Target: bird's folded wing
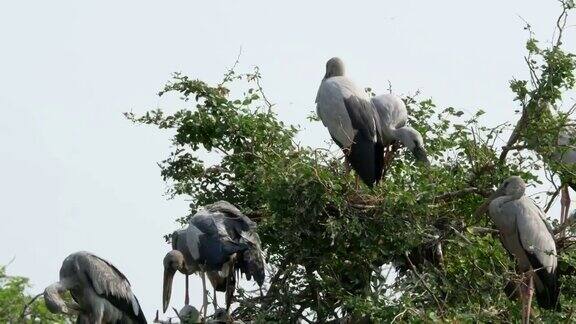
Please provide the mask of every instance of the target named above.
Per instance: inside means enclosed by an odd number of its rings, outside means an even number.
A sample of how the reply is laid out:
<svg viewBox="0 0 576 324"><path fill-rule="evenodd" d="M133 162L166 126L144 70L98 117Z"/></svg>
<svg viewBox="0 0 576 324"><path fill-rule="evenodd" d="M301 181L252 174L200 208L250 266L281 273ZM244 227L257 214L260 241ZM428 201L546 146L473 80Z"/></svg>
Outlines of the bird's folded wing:
<svg viewBox="0 0 576 324"><path fill-rule="evenodd" d="M552 235L538 212L539 210L530 199L525 199L520 206L519 213L516 220L522 246L527 253L534 255L539 262L539 265L533 264L532 266L535 268L542 266L549 272L554 272L556 267L557 261L555 242Z"/></svg>
<svg viewBox="0 0 576 324"><path fill-rule="evenodd" d="M91 284L97 294L108 300L113 305L127 314L132 314L136 316L140 315L141 311L139 303L131 290L130 284L125 275L109 262L97 256L90 254L86 254L85 257L79 258L77 260L78 269L82 269L88 280Z"/></svg>

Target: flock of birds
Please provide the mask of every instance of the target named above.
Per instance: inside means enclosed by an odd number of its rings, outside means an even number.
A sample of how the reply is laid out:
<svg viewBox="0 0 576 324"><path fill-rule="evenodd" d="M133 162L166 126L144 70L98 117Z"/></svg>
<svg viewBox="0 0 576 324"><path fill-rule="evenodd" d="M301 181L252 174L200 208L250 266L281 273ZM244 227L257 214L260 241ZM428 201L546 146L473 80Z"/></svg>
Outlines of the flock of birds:
<svg viewBox="0 0 576 324"><path fill-rule="evenodd" d="M190 219L187 228L175 231L172 235L172 250L167 253L163 261L164 268L163 289L163 312L167 311L170 302L173 277L177 271L186 276L185 307L177 314L183 322L193 323L207 318L206 314L208 306L205 279L207 274L214 291L223 291L226 296L226 309L218 308L215 292L213 298L215 314L209 322L216 323L229 323L229 311L236 285L236 275L243 274L249 280L253 278L261 288L265 278L264 259L255 223L234 206L226 201L220 201L203 207ZM137 324L146 323L146 319L127 278L111 263L89 252L76 252L65 259L60 270L60 280L44 289L44 298L47 308L54 313L77 314L77 323L133 323ZM203 315L189 304L188 275L200 273L203 284ZM63 296L67 290L73 299L69 301ZM184 321L184 317L194 319ZM162 323L158 318L154 322Z"/></svg>
<svg viewBox="0 0 576 324"><path fill-rule="evenodd" d="M175 231L172 235L172 250L164 256L163 301L163 312L167 311L170 302L173 278L176 272L182 273L186 280L183 312L194 314L195 321L207 321L208 293L205 276L207 275L214 291L212 301L216 313L221 314L213 322L230 322L229 311L239 274L243 274L249 280L254 279L261 288L265 278L264 259L256 224L229 202L220 201L202 208L189 220L187 228ZM338 58L331 58L326 65L326 73L316 94L317 114L335 142L343 151L347 162L362 182L371 188L379 182L396 149L401 145L411 151L416 160L430 165L421 133L407 125L408 115L404 102L394 95L386 94L370 98L344 75L344 63ZM557 270L557 259L554 231L545 220L546 215L525 193L526 185L520 177L511 176L478 209L483 213L487 211L498 228L501 241L506 250L516 259L519 273L524 277L518 288L523 306L523 322L529 319L533 290L540 307L557 310L559 292ZM65 259L60 270L60 280L44 289L44 298L47 308L54 313L77 314L77 323L146 323L146 319L126 277L111 263L89 252L76 252ZM203 285L203 304L199 312L189 304L188 275L200 273ZM576 164L576 150L564 151L558 158L562 163ZM226 309L218 308L215 291L225 292ZM64 296L69 291L72 300ZM575 158L567 160L567 155ZM155 322L162 323L157 317Z"/></svg>

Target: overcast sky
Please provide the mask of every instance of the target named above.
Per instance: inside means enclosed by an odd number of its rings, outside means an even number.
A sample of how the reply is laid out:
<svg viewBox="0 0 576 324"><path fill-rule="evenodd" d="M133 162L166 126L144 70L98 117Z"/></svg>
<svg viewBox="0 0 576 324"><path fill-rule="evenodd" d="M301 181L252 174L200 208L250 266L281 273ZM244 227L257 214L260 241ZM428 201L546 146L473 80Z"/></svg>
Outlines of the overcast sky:
<svg viewBox="0 0 576 324"><path fill-rule="evenodd" d="M155 96L173 71L181 71L193 77L216 83L242 47L241 70L260 65L265 90L283 120L304 126L300 137L305 144L322 146L329 133L318 123L309 126L305 118L313 108L317 88L324 73L325 60L339 55L347 65L347 73L360 87L371 86L379 93L386 91L389 79L396 93L403 94L421 90L424 97L432 97L440 107L453 106L470 112L482 107L487 113L486 121L492 125L516 118L508 82L513 76L526 77L523 55L526 36L520 16L530 22L541 40L550 40L560 6L554 1L283 1L210 1L3 1L0 10L0 265L12 261L7 272L31 278L33 294L57 280L60 264L67 255L78 250L89 250L113 262L128 276L149 320L161 306L162 258L169 249L161 236L176 229L175 219L187 213L188 204L183 197L168 201L156 162L165 158L170 150L169 133L150 127L133 125L121 116L124 111L142 112L157 107L172 111L178 107L177 102ZM183 277L177 275L172 305L179 307L183 302ZM192 303L201 304L200 280L193 278ZM566 46L575 51L574 27L566 33Z"/></svg>

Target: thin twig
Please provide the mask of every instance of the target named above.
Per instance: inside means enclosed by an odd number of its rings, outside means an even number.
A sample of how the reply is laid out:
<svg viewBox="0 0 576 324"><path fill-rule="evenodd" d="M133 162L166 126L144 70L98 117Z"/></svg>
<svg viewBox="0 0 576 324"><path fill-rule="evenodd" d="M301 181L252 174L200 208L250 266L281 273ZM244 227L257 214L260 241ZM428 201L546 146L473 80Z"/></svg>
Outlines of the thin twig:
<svg viewBox="0 0 576 324"><path fill-rule="evenodd" d="M434 200L446 200L457 197L465 195L469 193L474 193L478 194L482 196L487 196L485 192L481 190L476 187L470 187L466 188L442 194L435 197Z"/></svg>
<svg viewBox="0 0 576 324"><path fill-rule="evenodd" d="M26 313L27 309L31 306L31 304L35 302L35 300L39 298L39 297L43 295L43 293L40 293L36 295L26 304L25 305L21 313L20 318L21 319L25 319L23 318L27 315Z"/></svg>
<svg viewBox="0 0 576 324"><path fill-rule="evenodd" d="M420 281L424 287L432 297L435 301L440 311L443 312L443 306L440 300L436 297L432 291L425 282L424 280L418 272L409 257L408 252L405 252L405 257L407 260L409 264L411 269Z"/></svg>

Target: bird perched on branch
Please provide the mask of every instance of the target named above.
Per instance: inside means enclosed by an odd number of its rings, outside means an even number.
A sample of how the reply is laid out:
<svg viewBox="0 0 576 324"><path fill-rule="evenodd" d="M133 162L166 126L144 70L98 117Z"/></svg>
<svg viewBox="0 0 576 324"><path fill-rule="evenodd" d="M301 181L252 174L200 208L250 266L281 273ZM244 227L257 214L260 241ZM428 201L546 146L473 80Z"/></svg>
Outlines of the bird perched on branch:
<svg viewBox="0 0 576 324"><path fill-rule="evenodd" d="M385 164L391 160L395 150L389 146L398 143L399 143L411 151L417 161L420 161L428 165L429 163L422 136L417 130L407 125L408 119L408 112L404 103L399 97L391 94L384 94L372 98L371 100L378 115L381 132L379 132L386 154L384 158Z"/></svg>
<svg viewBox="0 0 576 324"><path fill-rule="evenodd" d="M216 291L224 291L226 295L226 309L229 310L236 284L235 272L239 272L245 275L248 280L254 279L261 287L265 279L264 260L259 237L257 233L257 225L233 205L225 201L220 201L201 208L190 220L187 229L179 232L173 245L173 249L164 257L163 309L165 313L169 305L173 276L177 270L188 275L200 271L203 285L203 317L206 317L207 305L207 293L205 281L205 272Z"/></svg>
<svg viewBox="0 0 576 324"><path fill-rule="evenodd" d="M333 57L326 64L326 72L318 91L316 99L318 117L327 128L333 140L344 152L347 161L364 183L370 187L379 181L383 166L383 146L381 142L379 120L374 108L367 95L354 84L351 80L344 76L344 64L341 59Z"/></svg>
<svg viewBox="0 0 576 324"><path fill-rule="evenodd" d="M537 301L542 308L551 309L558 307L558 299L559 291L557 273L557 259L555 242L551 228L546 224L544 212L530 199L525 196L525 182L519 176L512 176L505 180L502 184L478 210L485 211L488 207L489 214L498 228L501 241L506 250L516 259L518 268L524 278L520 288L520 293L523 304L523 322L529 319L532 292L535 287Z"/></svg>
<svg viewBox="0 0 576 324"><path fill-rule="evenodd" d="M136 324L147 323L137 298L133 293L128 279L114 266L107 261L87 252L77 252L70 255L63 261L60 271L60 280L46 288L44 292L44 299L48 310L55 313L78 314L77 323L119 323ZM68 290L75 302L66 302L61 295Z"/></svg>

